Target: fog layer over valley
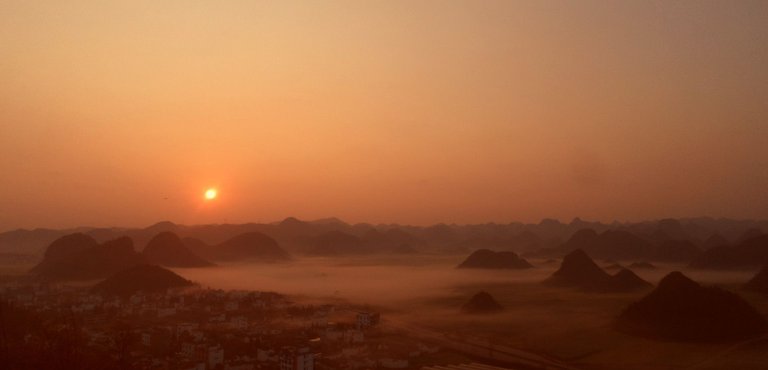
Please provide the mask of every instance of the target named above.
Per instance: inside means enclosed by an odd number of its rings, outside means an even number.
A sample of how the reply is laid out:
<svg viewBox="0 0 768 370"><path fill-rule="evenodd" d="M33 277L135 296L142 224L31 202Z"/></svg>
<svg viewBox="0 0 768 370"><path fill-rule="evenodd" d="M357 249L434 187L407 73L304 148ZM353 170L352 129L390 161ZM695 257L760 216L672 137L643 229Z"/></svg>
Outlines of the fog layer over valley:
<svg viewBox="0 0 768 370"><path fill-rule="evenodd" d="M523 272L455 269L463 257L451 256L430 256L389 257L331 258L307 257L287 264L232 264L203 269L173 269L181 275L205 285L222 289L247 289L262 290L269 289L295 295L311 297L338 298L396 308L407 302L448 296L455 293L455 289L464 285L509 283L515 282L532 284L544 279L552 271L547 268L530 270Z"/></svg>

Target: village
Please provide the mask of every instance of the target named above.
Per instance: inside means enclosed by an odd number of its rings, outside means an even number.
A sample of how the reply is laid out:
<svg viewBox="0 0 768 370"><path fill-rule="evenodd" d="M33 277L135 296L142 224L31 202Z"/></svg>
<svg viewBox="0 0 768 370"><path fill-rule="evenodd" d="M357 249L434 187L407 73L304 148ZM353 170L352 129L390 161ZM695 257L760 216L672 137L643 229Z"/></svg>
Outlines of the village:
<svg viewBox="0 0 768 370"><path fill-rule="evenodd" d="M189 370L250 370L265 369L278 370L349 369L407 369L438 364L447 357L456 356L435 345L413 339L394 329L385 330L379 313L345 305L300 305L277 293L253 291L229 291L197 288L172 290L162 294L137 293L124 297L105 297L78 287L36 282L6 282L0 288L0 296L8 305L46 317L66 317L70 325L76 325L88 350L107 355L129 368L160 370L170 369ZM25 341L40 340L29 334Z"/></svg>

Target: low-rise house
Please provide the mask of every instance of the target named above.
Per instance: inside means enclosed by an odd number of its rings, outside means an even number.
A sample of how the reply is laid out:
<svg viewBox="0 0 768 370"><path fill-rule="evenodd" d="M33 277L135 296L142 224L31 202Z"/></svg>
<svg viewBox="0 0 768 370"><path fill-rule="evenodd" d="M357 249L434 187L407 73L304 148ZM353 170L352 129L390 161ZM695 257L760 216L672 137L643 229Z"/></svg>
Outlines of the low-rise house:
<svg viewBox="0 0 768 370"><path fill-rule="evenodd" d="M380 320L380 315L379 313L364 311L360 311L362 312L357 312L356 316L356 320L358 329L366 329L374 326L378 324Z"/></svg>
<svg viewBox="0 0 768 370"><path fill-rule="evenodd" d="M210 369L214 369L219 365L224 363L224 351L222 347L218 346L212 346L207 349L206 363Z"/></svg>
<svg viewBox="0 0 768 370"><path fill-rule="evenodd" d="M278 356L279 358L279 362L280 370L314 370L314 354L310 351L309 347L295 347L290 346L281 348Z"/></svg>

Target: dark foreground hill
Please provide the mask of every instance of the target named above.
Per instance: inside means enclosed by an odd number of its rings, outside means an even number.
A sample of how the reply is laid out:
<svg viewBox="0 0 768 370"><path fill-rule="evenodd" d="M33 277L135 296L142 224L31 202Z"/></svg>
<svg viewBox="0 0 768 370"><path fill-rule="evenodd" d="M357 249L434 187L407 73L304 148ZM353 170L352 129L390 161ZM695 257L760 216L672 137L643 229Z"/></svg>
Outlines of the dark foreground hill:
<svg viewBox="0 0 768 370"><path fill-rule="evenodd" d="M461 310L463 313L476 314L483 314L500 312L504 308L488 293L483 291L474 295L468 302L463 305Z"/></svg>
<svg viewBox="0 0 768 370"><path fill-rule="evenodd" d="M488 249L481 249L474 252L465 259L457 268L495 269L525 269L534 267L530 263L513 252L507 251L496 252Z"/></svg>
<svg viewBox="0 0 768 370"><path fill-rule="evenodd" d="M559 269L550 276L544 283L553 286L574 288L586 291L601 292L629 292L647 288L651 286L651 284L643 280L628 269L622 268L614 275L610 275L598 266L584 251L578 249L565 256Z"/></svg>
<svg viewBox="0 0 768 370"><path fill-rule="evenodd" d="M723 342L744 339L765 333L768 328L768 323L751 305L734 293L715 287L703 287L679 272L672 272L662 279L657 288L645 297L627 307L616 321L615 329L629 334L663 340L703 342Z"/></svg>
<svg viewBox="0 0 768 370"><path fill-rule="evenodd" d="M185 239L183 243L198 255L209 260L215 261L230 262L238 261L245 262L279 262L291 260L291 256L272 238L260 232L250 232L238 235L215 246L211 246L193 239Z"/></svg>
<svg viewBox="0 0 768 370"><path fill-rule="evenodd" d="M151 293L165 293L170 289L188 287L194 284L171 271L156 265L139 265L119 272L104 280L97 284L92 288L92 292L107 296L129 296L138 292Z"/></svg>
<svg viewBox="0 0 768 370"><path fill-rule="evenodd" d="M130 267L145 263L145 258L133 249L133 241L129 238L123 237L108 241L100 245L95 243L91 238L75 235L68 235L54 241L46 251L46 256L42 262L33 268L30 272L42 278L53 280L87 280L103 278Z"/></svg>
<svg viewBox="0 0 768 370"><path fill-rule="evenodd" d="M170 267L201 267L212 266L213 264L198 256L189 249L175 233L171 232L161 232L151 239L145 248L142 253L149 263Z"/></svg>

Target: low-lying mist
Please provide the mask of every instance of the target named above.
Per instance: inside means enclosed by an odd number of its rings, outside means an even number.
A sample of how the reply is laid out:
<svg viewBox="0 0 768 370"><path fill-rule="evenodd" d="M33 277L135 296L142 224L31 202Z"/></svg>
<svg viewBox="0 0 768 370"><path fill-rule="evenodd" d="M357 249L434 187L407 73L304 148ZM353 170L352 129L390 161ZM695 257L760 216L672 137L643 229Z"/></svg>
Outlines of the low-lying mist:
<svg viewBox="0 0 768 370"><path fill-rule="evenodd" d="M455 268L462 260L463 256L451 256L423 256L339 258L301 258L290 263L276 264L234 264L205 268L175 269L177 273L206 287L218 289L231 289L273 291L304 298L341 299L360 304L371 304L395 308L406 302L423 301L458 295L460 289L470 287L478 289L500 285L517 284L537 284L545 279L558 267L558 263L538 264L534 262L535 268L522 270L494 270L460 269ZM735 271L719 272L682 269L692 278L705 284L736 285L744 283L753 275L754 271ZM680 269L680 265L659 265L657 270L636 270L637 274L654 284L670 271Z"/></svg>
<svg viewBox="0 0 768 370"><path fill-rule="evenodd" d="M206 287L225 289L241 289L274 291L290 295L312 298L331 298L344 299L356 303L390 306L408 301L434 298L452 294L456 287L467 285L490 285L515 281L532 283L542 280L551 272L552 268L537 268L524 271L470 270L454 268L463 258L455 256L413 256L400 258L348 258L344 259L306 258L284 264L251 264L229 265L199 269L174 269L181 275Z"/></svg>

